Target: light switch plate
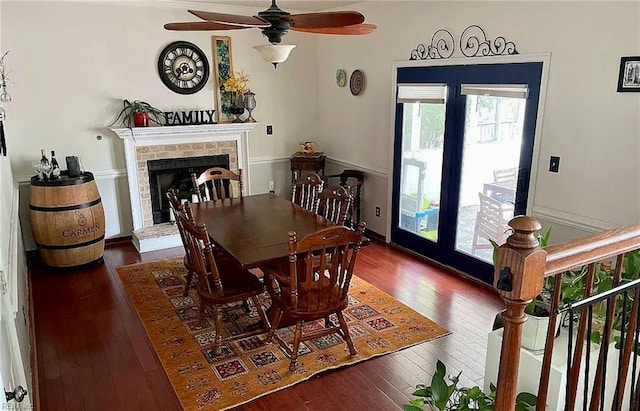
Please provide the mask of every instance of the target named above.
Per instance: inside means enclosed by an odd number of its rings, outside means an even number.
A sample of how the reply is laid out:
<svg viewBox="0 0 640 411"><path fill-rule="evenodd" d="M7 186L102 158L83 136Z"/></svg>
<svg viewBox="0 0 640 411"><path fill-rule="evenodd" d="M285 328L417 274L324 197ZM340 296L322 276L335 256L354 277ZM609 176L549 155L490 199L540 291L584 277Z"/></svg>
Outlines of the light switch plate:
<svg viewBox="0 0 640 411"><path fill-rule="evenodd" d="M549 167L549 171L552 172L558 173L559 171L560 156L551 156L550 159Z"/></svg>

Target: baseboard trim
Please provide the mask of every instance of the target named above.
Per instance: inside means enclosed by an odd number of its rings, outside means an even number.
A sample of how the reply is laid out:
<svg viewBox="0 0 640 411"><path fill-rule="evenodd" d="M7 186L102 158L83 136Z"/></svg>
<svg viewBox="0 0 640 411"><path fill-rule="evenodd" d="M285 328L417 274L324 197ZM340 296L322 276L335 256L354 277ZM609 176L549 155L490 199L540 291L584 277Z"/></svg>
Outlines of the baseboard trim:
<svg viewBox="0 0 640 411"><path fill-rule="evenodd" d="M105 239L105 247L110 247L120 245L126 243L132 243L132 237L133 236L129 235L127 236L117 237Z"/></svg>
<svg viewBox="0 0 640 411"><path fill-rule="evenodd" d="M367 227L365 230L365 236L373 240L386 244L386 237L374 231L370 230Z"/></svg>
<svg viewBox="0 0 640 411"><path fill-rule="evenodd" d="M31 378L32 387L30 395L31 397L33 409L40 410L40 394L39 375L37 343L35 329L34 308L32 284L30 269L29 264L27 259L28 285L27 283L28 291L29 317L29 329L31 345L30 356L31 354L31 365L32 373ZM26 253L28 260L29 258L29 253Z"/></svg>
<svg viewBox="0 0 640 411"><path fill-rule="evenodd" d="M420 254L412 250L403 247L395 243L390 242L389 245L395 249L404 253L415 257L420 260L424 261L438 267L443 270L462 277L467 280L495 292L495 290L492 285L478 279L460 270L442 263Z"/></svg>

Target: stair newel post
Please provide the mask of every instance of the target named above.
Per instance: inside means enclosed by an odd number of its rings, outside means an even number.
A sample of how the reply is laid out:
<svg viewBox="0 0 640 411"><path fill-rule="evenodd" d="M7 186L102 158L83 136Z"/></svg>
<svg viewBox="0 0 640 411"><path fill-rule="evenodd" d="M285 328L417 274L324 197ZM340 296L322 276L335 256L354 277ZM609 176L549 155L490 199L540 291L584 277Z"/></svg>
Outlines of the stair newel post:
<svg viewBox="0 0 640 411"><path fill-rule="evenodd" d="M498 250L494 274L494 286L504 300L506 307L504 315L504 327L497 385L496 406L496 411L509 411L515 409L515 401L517 393L517 383L520 358L520 347L522 339L522 326L526 319L524 311L528 303L538 295L542 290L546 259L546 252L540 247L535 233L542 228L541 224L533 218L525 216L519 216L512 219L509 223L514 232Z"/></svg>

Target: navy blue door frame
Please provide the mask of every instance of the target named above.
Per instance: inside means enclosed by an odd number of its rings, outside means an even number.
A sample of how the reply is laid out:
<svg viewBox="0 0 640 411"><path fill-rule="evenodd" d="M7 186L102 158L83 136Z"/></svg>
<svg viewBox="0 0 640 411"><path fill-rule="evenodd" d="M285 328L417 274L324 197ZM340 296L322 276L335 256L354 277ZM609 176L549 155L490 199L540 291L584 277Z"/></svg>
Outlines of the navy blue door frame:
<svg viewBox="0 0 640 411"><path fill-rule="evenodd" d="M543 67L543 62L529 62L525 63L514 63L412 67L397 67L397 83L426 83L447 84L448 90L445 113L445 135L444 140L438 241L434 242L399 228L399 206L401 169L403 104L397 102L395 113L394 167L393 172L391 227L391 241L394 243L489 283L493 282L493 266L468 255L455 251L455 239L461 179L463 145L465 118L465 96L461 95L461 84L527 84L529 90L526 104L524 126L515 203L515 215L526 213L529 186Z"/></svg>

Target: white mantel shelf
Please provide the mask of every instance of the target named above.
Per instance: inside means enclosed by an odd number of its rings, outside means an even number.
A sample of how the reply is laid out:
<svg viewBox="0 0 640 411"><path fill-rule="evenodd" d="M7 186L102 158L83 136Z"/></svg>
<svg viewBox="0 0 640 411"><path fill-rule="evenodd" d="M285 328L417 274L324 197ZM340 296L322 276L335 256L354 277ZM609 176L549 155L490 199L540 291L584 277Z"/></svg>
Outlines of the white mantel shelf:
<svg viewBox="0 0 640 411"><path fill-rule="evenodd" d="M110 129L124 141L126 161L132 212L134 233L144 228L142 204L139 197L141 183L138 179L136 152L138 147L192 143L221 142L236 141L238 166L242 169L245 180L245 187L250 188L250 176L248 163L249 153L249 133L260 123L225 123L217 124L150 127L118 128ZM138 249L140 251L150 251Z"/></svg>
<svg viewBox="0 0 640 411"><path fill-rule="evenodd" d="M220 124L191 125L179 126L144 127L124 128L110 129L117 134L121 139L133 141L136 146L141 146L184 143L186 138L188 142L226 141L235 139L234 136L244 133L247 134L253 130L258 123L224 123Z"/></svg>

